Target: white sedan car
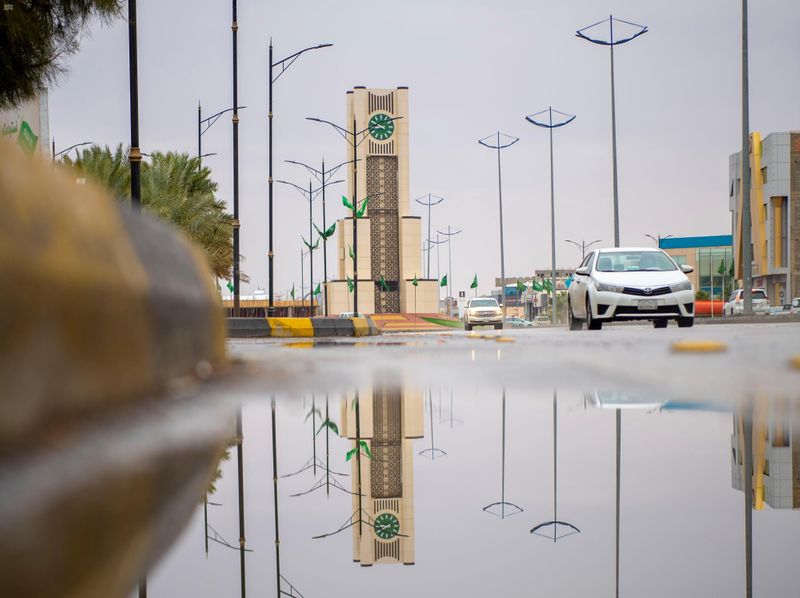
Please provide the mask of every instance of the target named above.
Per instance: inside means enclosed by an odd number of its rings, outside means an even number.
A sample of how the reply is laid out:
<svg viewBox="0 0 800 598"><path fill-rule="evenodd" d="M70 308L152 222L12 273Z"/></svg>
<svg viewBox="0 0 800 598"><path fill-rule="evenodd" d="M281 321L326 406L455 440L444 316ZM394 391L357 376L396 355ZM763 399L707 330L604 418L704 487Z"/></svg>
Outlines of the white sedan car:
<svg viewBox="0 0 800 598"><path fill-rule="evenodd" d="M570 330L580 330L585 322L589 330L599 330L604 322L630 320L650 320L656 328L666 327L670 319L676 320L679 327L692 327L694 322L694 292L686 274L693 270L690 266L684 265L680 267L665 253L659 249L647 248L611 248L593 250L575 272L568 293L568 311Z"/></svg>

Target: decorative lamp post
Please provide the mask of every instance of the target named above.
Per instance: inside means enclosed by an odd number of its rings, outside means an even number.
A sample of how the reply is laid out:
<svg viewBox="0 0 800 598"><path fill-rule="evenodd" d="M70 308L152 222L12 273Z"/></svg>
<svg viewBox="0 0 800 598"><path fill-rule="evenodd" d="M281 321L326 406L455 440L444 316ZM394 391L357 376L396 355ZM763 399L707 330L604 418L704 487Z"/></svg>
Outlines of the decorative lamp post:
<svg viewBox="0 0 800 598"><path fill-rule="evenodd" d="M548 109L525 117L527 121L537 126L548 129L549 133L550 163L550 183L551 217L551 250L552 272L551 317L551 323L555 326L557 322L556 305L556 255L555 222L554 181L553 146L553 129L565 126L573 121L576 117L575 115L567 114L548 107ZM558 122L553 123L553 111L562 118ZM547 112L548 118L547 122L536 119Z"/></svg>
<svg viewBox="0 0 800 598"><path fill-rule="evenodd" d="M429 193L425 196L415 199L416 202L422 205L427 206L428 210L428 220L427 227L428 225L427 239L429 243L431 239L431 207L444 201L444 198L433 195ZM430 279L430 252L428 252L427 259L427 268L426 277ZM428 201L423 201L426 197Z"/></svg>
<svg viewBox="0 0 800 598"><path fill-rule="evenodd" d="M567 239L564 241L570 243L578 247L581 251L581 263L585 258L586 254L586 250L593 245L602 241L602 240L598 239L587 243L584 239L579 243L573 240Z"/></svg>

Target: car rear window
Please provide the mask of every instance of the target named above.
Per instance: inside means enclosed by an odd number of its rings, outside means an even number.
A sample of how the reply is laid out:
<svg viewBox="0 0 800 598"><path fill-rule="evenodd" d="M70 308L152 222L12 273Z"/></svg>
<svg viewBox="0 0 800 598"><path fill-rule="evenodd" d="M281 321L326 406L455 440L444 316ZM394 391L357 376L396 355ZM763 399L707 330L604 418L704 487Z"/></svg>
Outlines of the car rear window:
<svg viewBox="0 0 800 598"><path fill-rule="evenodd" d="M755 299L766 299L768 298L766 292L762 290L756 290L752 291L752 298Z"/></svg>

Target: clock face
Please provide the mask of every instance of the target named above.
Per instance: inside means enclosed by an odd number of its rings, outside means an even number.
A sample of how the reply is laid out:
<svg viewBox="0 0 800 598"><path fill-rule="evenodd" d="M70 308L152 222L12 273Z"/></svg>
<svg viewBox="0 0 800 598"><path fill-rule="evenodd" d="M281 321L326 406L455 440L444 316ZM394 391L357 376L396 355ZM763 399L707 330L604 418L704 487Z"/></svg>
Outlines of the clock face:
<svg viewBox="0 0 800 598"><path fill-rule="evenodd" d="M383 141L391 137L394 131L394 122L387 114L380 113L376 114L369 120L368 127L369 132L375 140Z"/></svg>
<svg viewBox="0 0 800 598"><path fill-rule="evenodd" d="M383 512L376 516L374 523L375 534L381 539L388 540L396 536L399 532L400 526L398 518L394 515L388 512Z"/></svg>

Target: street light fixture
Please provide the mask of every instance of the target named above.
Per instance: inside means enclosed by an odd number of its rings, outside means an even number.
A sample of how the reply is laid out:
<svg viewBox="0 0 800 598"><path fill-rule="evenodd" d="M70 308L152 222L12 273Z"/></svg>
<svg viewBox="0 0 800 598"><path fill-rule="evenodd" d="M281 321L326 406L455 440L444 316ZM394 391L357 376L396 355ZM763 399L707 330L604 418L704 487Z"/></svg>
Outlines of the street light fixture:
<svg viewBox="0 0 800 598"><path fill-rule="evenodd" d="M661 241L672 237L675 236L671 234L664 236L658 234L654 236L650 234L643 235L649 238L655 242L657 247L661 249Z"/></svg>
<svg viewBox="0 0 800 598"><path fill-rule="evenodd" d="M303 53L332 46L332 44L321 44L303 49L281 60L273 61L273 46L272 39L270 39L268 56L269 62L268 81L268 137L269 151L268 192L268 239L269 243L268 256L268 305L267 314L270 318L274 316L274 275L273 218L273 85L280 77ZM280 67L280 72L274 76L272 71Z"/></svg>
<svg viewBox="0 0 800 598"><path fill-rule="evenodd" d="M581 261L585 260L586 250L593 245L602 241L600 239L592 241L587 244L584 239L579 243L573 240L567 239L564 241L574 245L580 249L582 254Z"/></svg>
<svg viewBox="0 0 800 598"><path fill-rule="evenodd" d="M370 127L368 126L361 130L357 130L356 117L354 112L351 131L330 121L314 117L306 117L310 121L327 124L343 137L352 148L353 180L352 216L353 222L353 245L353 310L355 314L359 314L358 307L358 270L357 266L358 248L357 226L358 220L357 210L360 203L358 199L358 178L357 169L358 163L357 148L367 137ZM389 121L394 121L403 117L389 117Z"/></svg>
<svg viewBox="0 0 800 598"><path fill-rule="evenodd" d="M427 238L429 242L431 238L431 207L444 201L445 199L429 193L425 196L415 199L415 202L428 207L428 229ZM430 251L427 257L427 272L426 277L430 279ZM426 197L428 201L423 201Z"/></svg>
<svg viewBox="0 0 800 598"><path fill-rule="evenodd" d="M556 255L555 222L554 183L553 144L553 129L565 126L573 121L577 116L565 113L549 108L525 117L527 121L539 127L548 129L549 133L550 163L551 229L552 292L551 295L551 321L553 326L557 324L556 303ZM554 123L553 120L553 112L564 118ZM547 123L536 118L548 113L548 118Z"/></svg>
<svg viewBox="0 0 800 598"><path fill-rule="evenodd" d="M613 188L614 232L614 246L618 248L620 244L619 227L618 175L617 162L616 123L615 108L614 52L614 46L626 43L642 35L648 31L648 27L610 17L576 31L576 36L595 44L610 46L610 53L611 103L612 135ZM614 21L635 27L639 30L628 38L614 39ZM583 33L607 21L609 25L609 40L593 38Z"/></svg>
<svg viewBox="0 0 800 598"><path fill-rule="evenodd" d="M453 297L451 289L452 279L452 254L451 249L452 241L452 237L463 232L463 228L453 232L450 225L448 225L447 232L437 230L437 238L439 234L447 237L448 251L448 282L447 286L448 292L448 296L452 299ZM448 311L448 315L452 315L452 301Z"/></svg>
<svg viewBox="0 0 800 598"><path fill-rule="evenodd" d="M286 160L287 163L303 166L311 173L320 184L322 189L322 231L327 233L326 206L326 200L325 189L328 184L335 184L329 181L341 167L353 161L345 161L326 171L324 158L322 161L322 169L320 170L298 161L290 160ZM327 285L328 281L327 272L327 244L328 236L323 237L324 285L324 315L328 316L328 302Z"/></svg>
<svg viewBox="0 0 800 598"><path fill-rule="evenodd" d="M315 247L313 244L313 202L324 190L325 186L341 183L344 180L339 180L333 181L314 189L310 179L308 189L306 189L290 182L282 180L275 181L293 187L297 190L308 200L309 206L309 239L306 245L309 249L310 275L310 310L309 315L313 317L313 303L314 299L313 278L313 251Z"/></svg>
<svg viewBox="0 0 800 598"><path fill-rule="evenodd" d="M233 111L233 108L229 108L221 111L206 118L202 118L202 111L200 101L198 101L197 142L197 156L199 160L198 170L201 168L202 158L215 155L215 152L203 154L201 141L202 135L206 133L209 128L225 113ZM247 106L239 106L238 109L243 109Z"/></svg>
<svg viewBox="0 0 800 598"><path fill-rule="evenodd" d="M484 146L497 151L498 185L499 207L500 243L501 277L501 292L503 323L505 326L506 312L505 287L504 248L502 208L502 190L501 161L500 150L509 147L518 141L519 138L503 134L498 131L496 133L479 140L478 143Z"/></svg>
<svg viewBox="0 0 800 598"><path fill-rule="evenodd" d="M75 149L82 146L95 144L91 141L82 142L75 144L64 149L56 153L56 149L55 138L52 141L52 160L54 161L63 154L66 154L73 149ZM77 150L76 153L77 156Z"/></svg>

